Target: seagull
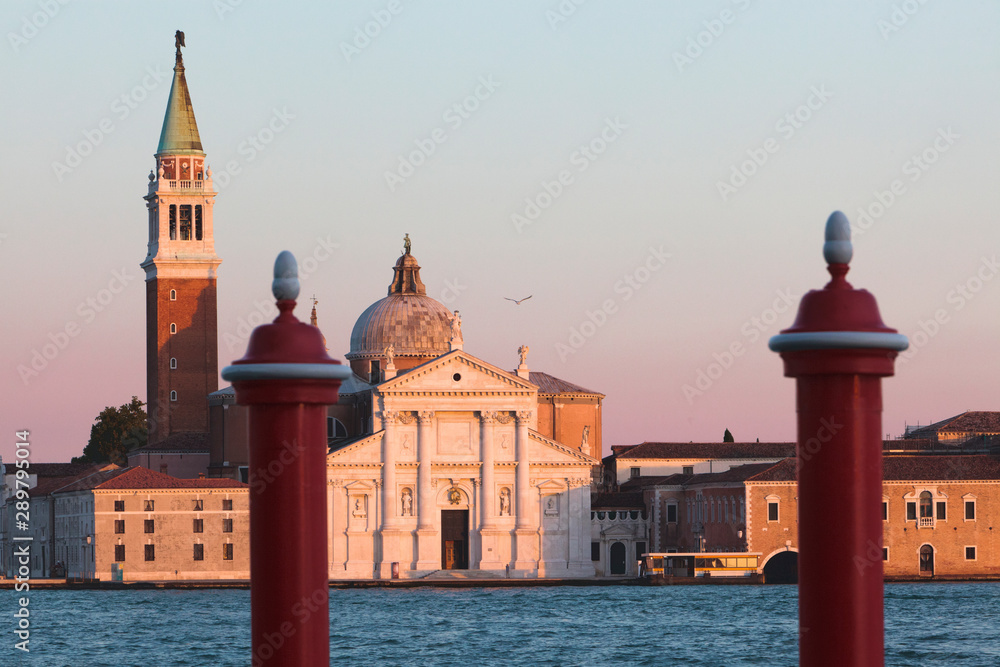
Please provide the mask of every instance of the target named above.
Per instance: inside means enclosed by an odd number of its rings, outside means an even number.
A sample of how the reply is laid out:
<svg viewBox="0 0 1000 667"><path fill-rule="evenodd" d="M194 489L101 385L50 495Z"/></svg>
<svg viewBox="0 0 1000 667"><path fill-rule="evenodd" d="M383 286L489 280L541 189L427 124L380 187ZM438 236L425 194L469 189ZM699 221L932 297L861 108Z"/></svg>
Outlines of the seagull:
<svg viewBox="0 0 1000 667"><path fill-rule="evenodd" d="M520 304L528 299L532 298L532 294L527 297L518 300L507 297L503 297L507 300L509 300L513 302L517 305L521 305Z"/></svg>

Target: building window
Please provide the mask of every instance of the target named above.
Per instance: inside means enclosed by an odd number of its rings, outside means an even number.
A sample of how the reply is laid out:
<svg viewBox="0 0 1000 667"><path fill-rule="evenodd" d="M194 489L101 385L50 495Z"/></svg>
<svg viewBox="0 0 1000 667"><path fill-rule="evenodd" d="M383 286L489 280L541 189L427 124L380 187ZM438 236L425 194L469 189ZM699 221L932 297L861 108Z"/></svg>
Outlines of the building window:
<svg viewBox="0 0 1000 667"><path fill-rule="evenodd" d="M600 541L592 541L591 548L591 555L592 561L600 561Z"/></svg>
<svg viewBox="0 0 1000 667"><path fill-rule="evenodd" d="M223 560L231 561L233 560L234 546L232 543L223 544Z"/></svg>
<svg viewBox="0 0 1000 667"><path fill-rule="evenodd" d="M176 390L172 390L170 393L170 401L175 402L178 400L178 396Z"/></svg>
<svg viewBox="0 0 1000 667"><path fill-rule="evenodd" d="M125 520L114 520L114 534L125 534Z"/></svg>
<svg viewBox="0 0 1000 667"><path fill-rule="evenodd" d="M154 533L155 531L154 524L154 520L150 519L146 519L144 522L144 533Z"/></svg>
<svg viewBox="0 0 1000 667"><path fill-rule="evenodd" d="M114 557L116 562L125 562L125 545L119 545L114 545Z"/></svg>
<svg viewBox="0 0 1000 667"><path fill-rule="evenodd" d="M906 520L917 520L916 503L913 501L907 501L906 506Z"/></svg>
<svg viewBox="0 0 1000 667"><path fill-rule="evenodd" d="M144 561L155 561L155 545L151 544L145 544L144 547Z"/></svg>
<svg viewBox="0 0 1000 667"><path fill-rule="evenodd" d="M169 208L169 236L170 240L177 240L177 207L175 204L171 204Z"/></svg>
<svg viewBox="0 0 1000 667"><path fill-rule="evenodd" d="M640 477L641 473L641 468L639 467L631 467L630 470L630 479L632 479Z"/></svg>
<svg viewBox="0 0 1000 667"><path fill-rule="evenodd" d="M204 545L199 543L193 545L193 560L198 561L204 560Z"/></svg>
<svg viewBox="0 0 1000 667"><path fill-rule="evenodd" d="M777 522L779 519L778 501L768 501L768 522Z"/></svg>
<svg viewBox="0 0 1000 667"><path fill-rule="evenodd" d="M175 289L171 289L169 293L169 298L172 302L177 300L177 293Z"/></svg>
<svg viewBox="0 0 1000 667"><path fill-rule="evenodd" d="M170 369L177 369L177 359L175 358L171 358L169 364Z"/></svg>
<svg viewBox="0 0 1000 667"><path fill-rule="evenodd" d="M225 518L223 521L223 533L233 533L233 519L229 518Z"/></svg>
<svg viewBox="0 0 1000 667"><path fill-rule="evenodd" d="M340 420L331 416L327 416L327 433L328 445L339 439L348 438L348 433L346 427Z"/></svg>
<svg viewBox="0 0 1000 667"><path fill-rule="evenodd" d="M976 519L976 500L965 500L964 507L965 505L965 520L972 521Z"/></svg>
<svg viewBox="0 0 1000 667"><path fill-rule="evenodd" d="M232 499L223 499L222 502L222 509L231 511L233 508L233 503Z"/></svg>
<svg viewBox="0 0 1000 667"><path fill-rule="evenodd" d="M203 519L193 519L193 533L203 533Z"/></svg>
<svg viewBox="0 0 1000 667"><path fill-rule="evenodd" d="M945 521L947 516L946 505L946 501L937 501L936 504L936 520L941 521Z"/></svg>
<svg viewBox="0 0 1000 667"><path fill-rule="evenodd" d="M194 502L194 511L202 511L203 509L203 499L196 499L192 502Z"/></svg>
<svg viewBox="0 0 1000 667"><path fill-rule="evenodd" d="M144 511L149 512L154 511L154 500L150 499L146 499L144 502Z"/></svg>
<svg viewBox="0 0 1000 667"><path fill-rule="evenodd" d="M114 503L114 511L121 512L125 511L125 500L115 500Z"/></svg>
<svg viewBox="0 0 1000 667"><path fill-rule="evenodd" d="M932 494L928 491L922 491L919 498L920 519L929 519L933 518L932 509Z"/></svg>
<svg viewBox="0 0 1000 667"><path fill-rule="evenodd" d="M694 467L692 466L682 466L682 471L684 475L693 475L694 473Z"/></svg>
<svg viewBox="0 0 1000 667"><path fill-rule="evenodd" d="M202 205L195 205L195 240L201 241L203 237L202 212Z"/></svg>
<svg viewBox="0 0 1000 667"><path fill-rule="evenodd" d="M976 546L965 546L965 559L967 560L976 561Z"/></svg>
<svg viewBox="0 0 1000 667"><path fill-rule="evenodd" d="M882 521L888 521L888 501L883 499L882 504Z"/></svg>
<svg viewBox="0 0 1000 667"><path fill-rule="evenodd" d="M888 547L883 547L882 550L882 559L884 562L888 562L889 558L889 551Z"/></svg>
<svg viewBox="0 0 1000 667"><path fill-rule="evenodd" d="M171 323L170 326L170 334L176 334L177 332L177 327L176 323Z"/></svg>
<svg viewBox="0 0 1000 667"><path fill-rule="evenodd" d="M667 505L666 510L666 517L667 523L677 523L677 505L672 503Z"/></svg>

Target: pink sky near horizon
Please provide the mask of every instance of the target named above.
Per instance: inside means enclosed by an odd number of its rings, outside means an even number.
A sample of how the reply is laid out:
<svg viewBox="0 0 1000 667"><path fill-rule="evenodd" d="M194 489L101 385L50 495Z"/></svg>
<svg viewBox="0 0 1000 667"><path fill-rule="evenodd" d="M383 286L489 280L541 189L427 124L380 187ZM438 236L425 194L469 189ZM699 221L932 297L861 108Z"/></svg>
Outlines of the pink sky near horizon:
<svg viewBox="0 0 1000 667"><path fill-rule="evenodd" d="M831 210L842 209L859 230L849 281L876 294L885 322L910 337L915 346L883 385L885 434L970 411L999 409L1000 381L991 345L1000 332L997 267L1000 155L994 111L1000 102L1000 48L992 33L1000 8L977 5L959 14L929 3L897 30L885 31L894 3L849 2L827 7L776 7L729 1L675 9L655 3L587 3L565 22L552 23L548 6L406 5L357 55L343 49L386 3L317 9L307 22L293 11L244 4L220 16L211 6L65 6L29 40L1 48L0 87L15 94L0 110L8 134L0 164L0 189L7 211L0 221L0 257L11 320L0 332L7 356L0 393L3 460L12 460L14 430L31 429L36 461L65 461L81 452L99 410L145 395L145 296L139 264L146 252L144 190L165 109L176 27L186 31L185 65L201 136L220 191L216 201L220 367L243 355L248 320L268 308L271 264L280 249L293 250L306 271L297 315L307 320L313 293L332 355L344 358L355 319L384 294L407 232L429 294L462 313L466 351L505 369L516 367L518 345L530 345L529 366L605 394L603 445L663 441L720 441L727 427L738 441L789 441L795 438L794 387L766 340L791 323L801 294L824 284L823 225ZM386 178L438 128L447 136L401 185ZM566 171L572 179L531 224L517 226L519 216ZM15 35L39 8L30 2L6 5L1 24ZM686 49L726 9L735 18L692 59ZM684 392L714 365L729 365L700 396ZM292 118L259 149L251 143L276 115ZM491 78L497 84L463 116L452 111ZM593 160L584 151L609 125L620 129ZM91 150L67 173L54 167L87 142ZM36 375L23 373L48 344L55 352ZM756 158L742 184L732 173ZM322 248L330 258L306 264ZM504 299L534 296L518 307Z"/></svg>

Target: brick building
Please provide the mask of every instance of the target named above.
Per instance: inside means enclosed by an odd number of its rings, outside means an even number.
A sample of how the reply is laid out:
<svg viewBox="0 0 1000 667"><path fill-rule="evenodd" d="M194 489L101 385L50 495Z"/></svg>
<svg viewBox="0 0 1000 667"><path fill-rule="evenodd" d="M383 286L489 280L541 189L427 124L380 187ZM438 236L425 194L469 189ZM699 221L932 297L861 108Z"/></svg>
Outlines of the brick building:
<svg viewBox="0 0 1000 667"><path fill-rule="evenodd" d="M51 492L54 515L54 538L55 558L66 564L67 576L111 580L120 570L123 580L224 579L249 579L249 507L248 486L229 479L179 479L137 466L97 472Z"/></svg>
<svg viewBox="0 0 1000 667"><path fill-rule="evenodd" d="M886 578L963 578L1000 575L1000 557L993 524L1000 516L1000 460L988 455L944 454L886 456L883 463L883 544L873 544L868 552L854 560L862 570L882 559ZM794 457L774 463L743 464L718 473L686 474L635 478L622 485L622 492L640 492L650 517L650 552L760 552L760 570L772 581L794 578L797 562L798 507Z"/></svg>

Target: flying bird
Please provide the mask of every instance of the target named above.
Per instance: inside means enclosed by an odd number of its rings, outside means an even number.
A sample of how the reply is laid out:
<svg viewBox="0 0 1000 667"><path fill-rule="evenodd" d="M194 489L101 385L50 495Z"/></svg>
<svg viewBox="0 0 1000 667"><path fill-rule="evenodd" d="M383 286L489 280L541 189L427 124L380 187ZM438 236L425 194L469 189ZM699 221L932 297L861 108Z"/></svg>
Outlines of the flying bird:
<svg viewBox="0 0 1000 667"><path fill-rule="evenodd" d="M523 302L533 297L530 295L527 297L523 298L519 300L513 299L508 297L504 297L505 299L513 302L517 305L519 305Z"/></svg>

